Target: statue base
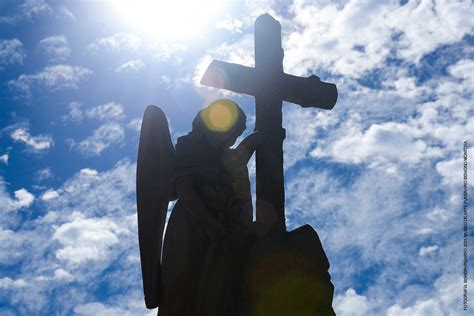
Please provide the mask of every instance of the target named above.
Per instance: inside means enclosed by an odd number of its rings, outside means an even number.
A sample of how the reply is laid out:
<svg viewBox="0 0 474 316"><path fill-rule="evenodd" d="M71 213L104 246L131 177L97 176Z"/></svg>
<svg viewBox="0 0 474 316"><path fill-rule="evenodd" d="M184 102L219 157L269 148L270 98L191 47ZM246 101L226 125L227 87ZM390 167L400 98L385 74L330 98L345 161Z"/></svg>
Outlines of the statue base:
<svg viewBox="0 0 474 316"><path fill-rule="evenodd" d="M245 304L241 315L250 316L277 316L281 315L308 316L328 316L335 315L332 304L334 289L328 270L329 264L318 235L310 225L305 225L290 232L286 232L259 238L249 251L246 264L243 269L243 289L242 300Z"/></svg>

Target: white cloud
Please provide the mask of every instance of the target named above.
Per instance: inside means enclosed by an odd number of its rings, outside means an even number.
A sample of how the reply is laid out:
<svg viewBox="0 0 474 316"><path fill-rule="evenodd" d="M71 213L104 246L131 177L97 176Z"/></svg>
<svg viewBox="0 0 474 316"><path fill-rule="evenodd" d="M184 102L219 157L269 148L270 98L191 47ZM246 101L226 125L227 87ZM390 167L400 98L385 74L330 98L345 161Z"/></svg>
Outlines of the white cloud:
<svg viewBox="0 0 474 316"><path fill-rule="evenodd" d="M339 120L337 113L330 111L322 111L313 109L303 108L293 104L289 104L284 108L283 115L283 119L286 132L286 138L284 144L284 160L285 168L287 169L294 165L297 161L304 159L309 156L309 151L320 139L320 135L335 127Z"/></svg>
<svg viewBox="0 0 474 316"><path fill-rule="evenodd" d="M0 177L0 203L2 211L14 211L22 208L29 207L33 202L35 198L34 195L29 192L24 188L14 191L14 198L10 197L10 195L7 191L6 185L4 181Z"/></svg>
<svg viewBox="0 0 474 316"><path fill-rule="evenodd" d="M140 48L142 43L141 38L136 35L132 34L117 33L111 36L102 38L96 40L88 46L88 50L95 54L101 54L105 51L118 51L127 50L134 51Z"/></svg>
<svg viewBox="0 0 474 316"><path fill-rule="evenodd" d="M38 46L41 51L46 54L51 62L55 62L67 59L70 56L71 50L68 45L67 38L63 35L58 35L56 36L51 36L43 39L39 42Z"/></svg>
<svg viewBox="0 0 474 316"><path fill-rule="evenodd" d="M420 256L425 256L438 250L440 248L436 245L431 245L433 246L422 247L420 248L419 253Z"/></svg>
<svg viewBox="0 0 474 316"><path fill-rule="evenodd" d="M337 307L335 311L337 315L344 316L363 316L367 315L373 304L368 298L362 295L358 295L354 289L350 288L349 287L343 295L339 295L334 298L334 306Z"/></svg>
<svg viewBox="0 0 474 316"><path fill-rule="evenodd" d="M71 121L80 122L85 118L92 119L96 119L102 121L117 121L125 119L124 108L121 104L114 102L110 102L98 105L87 109L83 109L82 104L79 102L74 101L68 104L69 112L61 118L65 121Z"/></svg>
<svg viewBox="0 0 474 316"><path fill-rule="evenodd" d="M434 290L430 297L427 297L415 300L410 304L397 303L389 307L386 311L386 316L408 316L417 315L421 316L442 315L463 315L462 296L462 279L458 276L450 275L441 277L437 280L434 286Z"/></svg>
<svg viewBox="0 0 474 316"><path fill-rule="evenodd" d="M19 288L25 287L27 285L26 281L22 279L12 280L11 278L5 277L1 279L0 280L0 288L18 287Z"/></svg>
<svg viewBox="0 0 474 316"><path fill-rule="evenodd" d="M0 229L0 266L6 266L13 265L17 263L21 260L24 255L23 251L27 242L26 236L24 234L16 233L11 230L7 229ZM2 222L2 227L6 224Z"/></svg>
<svg viewBox="0 0 474 316"><path fill-rule="evenodd" d="M30 206L33 202L35 198L34 195L29 192L25 189L21 189L14 192L15 199L16 199L15 203L15 207L17 208L21 208Z"/></svg>
<svg viewBox="0 0 474 316"><path fill-rule="evenodd" d="M449 71L451 75L457 78L460 78L468 80L471 82L474 81L474 60L470 59L462 59L455 64L449 67Z"/></svg>
<svg viewBox="0 0 474 316"><path fill-rule="evenodd" d="M65 207L71 212L71 208L80 210L87 218L94 217L101 217L105 215L113 215L120 212L123 216L134 215L135 203L134 198L129 200L130 196L135 194L135 179L134 181L135 166L126 161L120 161L113 168L105 172L99 172L96 170L88 168L81 169L76 175L64 183L62 187L60 188L63 192L59 198L52 201L51 210L60 210Z"/></svg>
<svg viewBox="0 0 474 316"><path fill-rule="evenodd" d="M56 252L56 257L61 260L65 260L74 265L83 263L92 260L104 260L108 258L109 254L109 248L119 242L119 238L117 235L125 232L113 222L107 219L97 218L85 218L83 214L74 212L71 216L71 221L61 225L56 230L52 238L58 241L63 247Z"/></svg>
<svg viewBox="0 0 474 316"><path fill-rule="evenodd" d="M438 1L425 0L421 1L410 1L405 5L394 10L387 15L386 25L398 31L402 32L399 42L395 44L397 46L399 56L409 61L417 62L426 54L434 50L441 45L451 44L461 40L467 34L472 33L474 24L472 17L474 14L474 8L470 1L455 1L444 0Z"/></svg>
<svg viewBox="0 0 474 316"><path fill-rule="evenodd" d="M51 190L48 190L41 195L41 199L44 201L48 201L56 198L59 197L59 192L55 190L49 189Z"/></svg>
<svg viewBox="0 0 474 316"><path fill-rule="evenodd" d="M121 73L131 73L138 72L144 69L145 67L145 63L141 60L131 60L121 65L115 69L116 72Z"/></svg>
<svg viewBox="0 0 474 316"><path fill-rule="evenodd" d="M474 62L472 59L462 59L454 64L448 67L448 73L451 75L450 80L436 80L436 89L437 95L446 99L445 101L450 103L454 103L456 97L463 97L470 98L474 90L474 75L472 75L472 70Z"/></svg>
<svg viewBox="0 0 474 316"><path fill-rule="evenodd" d="M73 279L73 276L67 271L61 268L54 270L54 274L57 279L69 280Z"/></svg>
<svg viewBox="0 0 474 316"><path fill-rule="evenodd" d="M453 219L453 213L446 209L436 207L433 210L426 214L426 218L431 221L436 222L440 222L440 223L448 221Z"/></svg>
<svg viewBox="0 0 474 316"><path fill-rule="evenodd" d="M396 6L392 3L386 3L379 1L349 2L342 6L335 4L323 6L314 5L310 2L302 1L295 1L291 10L295 15L293 22L298 27L293 27L294 32L286 30L284 45L285 51L285 68L296 74L305 74L308 69L317 69L322 67L334 72L353 77L357 77L369 70L381 65L388 54L392 31L383 22L385 18Z"/></svg>
<svg viewBox="0 0 474 316"><path fill-rule="evenodd" d="M69 89L77 89L80 84L92 75L92 70L78 66L73 66L62 64L58 65L48 66L40 72L30 75L24 74L20 75L18 79L9 81L8 84L11 88L17 89L22 92L28 95L31 94L31 90L35 88L43 90L44 89L51 91Z"/></svg>
<svg viewBox="0 0 474 316"><path fill-rule="evenodd" d="M83 168L85 169L81 169L80 172L81 175L89 176L93 176L92 177L99 175L98 174L97 170L92 169L88 168Z"/></svg>
<svg viewBox="0 0 474 316"><path fill-rule="evenodd" d="M138 117L129 121L128 125L127 123L127 128L128 128L135 131L140 132L142 123L142 118Z"/></svg>
<svg viewBox="0 0 474 316"><path fill-rule="evenodd" d="M9 158L9 154L7 153L6 153L0 156L0 162L6 165L8 165Z"/></svg>
<svg viewBox="0 0 474 316"><path fill-rule="evenodd" d="M437 167L439 173L445 177L445 183L449 183L451 179L461 172L461 168L454 173L445 170L449 169L454 171L454 161L447 163L455 158L459 159L464 142L474 131L474 122L470 100L469 85L464 83L467 79L462 79L464 94L452 89L448 92L446 84L455 80L450 76L433 79L418 88L425 91L421 93L415 93L403 99L395 96L392 91L368 90L355 91L342 96L335 109L339 114L340 124L331 127L331 131L326 137L318 138L316 146L310 154L314 157L320 158L329 157L339 162L358 164L366 163L372 166L382 165L389 168L395 163L399 162L413 165L437 158L444 158ZM428 95L433 101L424 101ZM455 86L460 87L459 81Z"/></svg>
<svg viewBox="0 0 474 316"><path fill-rule="evenodd" d="M439 174L443 176L443 183L449 185L460 187L463 185L463 158L454 158L456 159L441 161L436 164L436 169ZM468 167L468 179L471 179L472 169ZM470 180L467 185L474 186L474 184ZM472 153L472 149L467 151Z"/></svg>
<svg viewBox="0 0 474 316"><path fill-rule="evenodd" d="M89 109L85 111L86 116L91 119L97 119L103 121L116 120L120 120L124 119L124 109L122 105L114 102L107 102L109 103L102 104Z"/></svg>
<svg viewBox="0 0 474 316"><path fill-rule="evenodd" d="M65 121L69 121L67 120L78 122L82 120L83 118L83 112L81 109L82 104L79 102L75 101L68 103L69 112L68 114L63 116L62 119Z"/></svg>
<svg viewBox="0 0 474 316"><path fill-rule="evenodd" d="M234 32L242 33L241 29L243 25L243 21L239 20L234 18L235 19L229 20L221 20L216 22L216 28L219 29L225 29Z"/></svg>
<svg viewBox="0 0 474 316"><path fill-rule="evenodd" d="M0 40L0 71L8 66L18 64L22 64L26 56L26 53L24 49L21 41L15 38L10 40Z"/></svg>
<svg viewBox="0 0 474 316"><path fill-rule="evenodd" d="M361 131L353 127L348 130L346 135L336 141L323 151L318 149L314 150L311 154L315 157L323 157L329 153L336 161L352 163L370 162L374 163L378 163L396 160L401 162L416 163L425 158L441 156L440 150L430 148L420 137L421 135L419 131L406 125L392 122L380 124L373 124L365 131Z"/></svg>
<svg viewBox="0 0 474 316"><path fill-rule="evenodd" d="M356 78L373 69L381 67L386 58L393 54L407 61L416 63L424 56L442 45L455 43L471 32L474 24L471 18L474 13L474 9L470 1L412 1L402 6L398 2L370 1L349 1L342 4L317 4L311 1L299 0L293 3L290 11L296 15L292 21L283 21L285 36L284 41L286 69L299 74L304 74L310 69L323 68L336 73Z"/></svg>
<svg viewBox="0 0 474 316"><path fill-rule="evenodd" d="M46 150L53 146L53 142L52 137L48 135L44 135L32 136L29 132L28 127L18 127L13 130L10 134L11 137L14 141L23 143L28 146L28 148L34 151L38 152Z"/></svg>
<svg viewBox="0 0 474 316"><path fill-rule="evenodd" d="M450 66L448 70L451 75L458 80L447 83L442 87L447 93L453 92L457 92L468 95L473 93L474 89L474 59L462 59L455 64ZM459 79L461 80L461 84L459 84Z"/></svg>
<svg viewBox="0 0 474 316"><path fill-rule="evenodd" d="M384 89L389 93L393 93L397 95L402 98L407 98L412 99L420 97L427 92L426 87L419 87L416 82L416 78L411 76L407 76L404 71L400 71L393 76L383 82Z"/></svg>
<svg viewBox="0 0 474 316"><path fill-rule="evenodd" d="M54 176L52 171L51 168L45 168L38 170L35 175L35 181L40 182L53 178L53 176Z"/></svg>
<svg viewBox="0 0 474 316"><path fill-rule="evenodd" d="M435 299L430 299L426 300L417 302L414 306L410 306L405 308L403 308L398 305L393 306L389 308L387 312L387 316L408 316L417 315L421 316L440 315L445 315L442 307L439 302Z"/></svg>
<svg viewBox="0 0 474 316"><path fill-rule="evenodd" d="M101 154L104 150L111 146L115 144L119 144L123 141L124 137L124 132L123 127L116 123L106 123L93 131L91 135L79 142L72 140L68 140L72 148L80 152L85 156L97 156Z"/></svg>

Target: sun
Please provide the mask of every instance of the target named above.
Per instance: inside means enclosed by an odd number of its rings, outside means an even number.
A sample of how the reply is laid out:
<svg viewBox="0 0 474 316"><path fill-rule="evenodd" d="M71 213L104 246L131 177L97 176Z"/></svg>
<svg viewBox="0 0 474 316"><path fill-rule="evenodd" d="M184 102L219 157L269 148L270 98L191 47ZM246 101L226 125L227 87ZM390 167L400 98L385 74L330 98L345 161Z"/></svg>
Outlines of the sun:
<svg viewBox="0 0 474 316"><path fill-rule="evenodd" d="M141 33L149 36L155 39L175 39L192 38L208 26L214 21L219 20L219 15L223 14L226 6L229 2L220 0L202 0L196 1L190 0L186 1L182 0L117 0L113 2L120 16L121 23L129 24L132 28Z"/></svg>

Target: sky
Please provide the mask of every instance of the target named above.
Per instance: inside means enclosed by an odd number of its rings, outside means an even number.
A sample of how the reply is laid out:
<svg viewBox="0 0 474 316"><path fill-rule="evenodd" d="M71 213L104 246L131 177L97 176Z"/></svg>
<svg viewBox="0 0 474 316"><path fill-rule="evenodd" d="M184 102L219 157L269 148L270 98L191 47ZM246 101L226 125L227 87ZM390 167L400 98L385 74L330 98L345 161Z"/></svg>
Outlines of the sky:
<svg viewBox="0 0 474 316"><path fill-rule="evenodd" d="M260 14L269 13L282 24L285 72L300 76L316 75L338 85L339 99L333 111L314 109L283 103L283 121L287 136L284 147L287 228L291 230L310 223L318 232L331 265L330 272L335 289L333 306L338 315L468 315L463 310L463 165L464 141L468 155L468 211L472 210L473 201L474 69L474 6L471 1L303 1L144 1L0 0L0 315L156 315L156 310L146 310L143 299L137 235L135 188L135 173L140 124L145 107L152 103L162 108L168 117L173 140L189 131L194 114L213 99L227 97L239 103L248 115L246 135L252 131L255 119L254 98L200 86L199 79L213 58L254 67L253 23ZM468 308L472 310L473 254L468 250ZM468 216L468 243L472 246L472 215ZM255 185L255 162L250 162L251 182Z"/></svg>

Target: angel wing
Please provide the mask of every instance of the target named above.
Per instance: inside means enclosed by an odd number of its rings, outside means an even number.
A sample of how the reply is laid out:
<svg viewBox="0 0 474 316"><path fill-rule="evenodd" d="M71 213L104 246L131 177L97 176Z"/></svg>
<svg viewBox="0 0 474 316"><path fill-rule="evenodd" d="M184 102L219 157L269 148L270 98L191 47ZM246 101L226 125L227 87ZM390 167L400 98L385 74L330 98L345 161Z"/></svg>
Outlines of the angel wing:
<svg viewBox="0 0 474 316"><path fill-rule="evenodd" d="M146 108L143 119L141 129L137 163L136 184L138 229L141 264L146 307L150 309L158 307L160 303L161 291L161 263L160 265L163 233L169 201L175 199L171 183L171 176L175 152L171 139L166 116L160 108L151 105Z"/></svg>

